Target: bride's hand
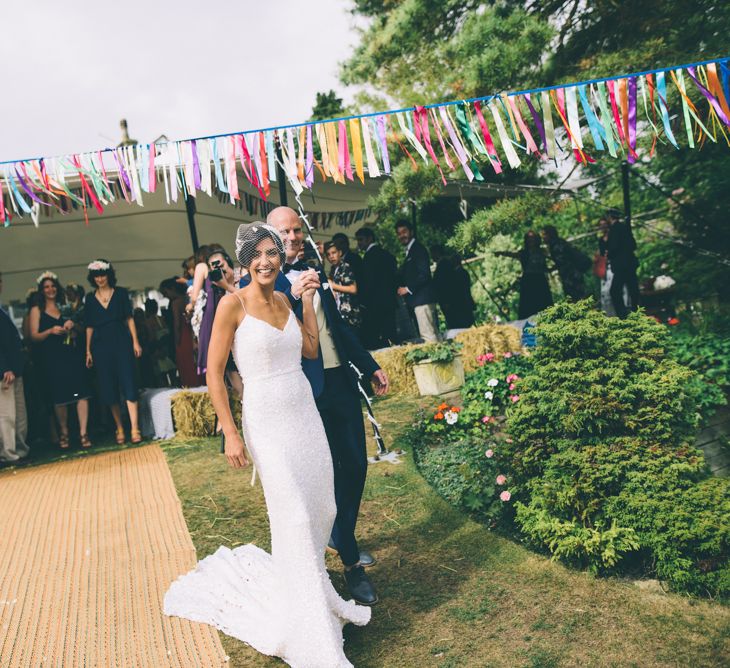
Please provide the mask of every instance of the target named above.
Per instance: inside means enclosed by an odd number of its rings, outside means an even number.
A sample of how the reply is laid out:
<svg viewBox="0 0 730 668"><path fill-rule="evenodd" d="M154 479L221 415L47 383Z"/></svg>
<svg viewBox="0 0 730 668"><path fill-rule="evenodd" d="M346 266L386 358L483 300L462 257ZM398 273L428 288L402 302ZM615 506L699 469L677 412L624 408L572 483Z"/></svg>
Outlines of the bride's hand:
<svg viewBox="0 0 730 668"><path fill-rule="evenodd" d="M226 434L225 445L225 454L230 465L234 468L243 468L249 465L245 454L244 443L240 435L236 433L230 437Z"/></svg>

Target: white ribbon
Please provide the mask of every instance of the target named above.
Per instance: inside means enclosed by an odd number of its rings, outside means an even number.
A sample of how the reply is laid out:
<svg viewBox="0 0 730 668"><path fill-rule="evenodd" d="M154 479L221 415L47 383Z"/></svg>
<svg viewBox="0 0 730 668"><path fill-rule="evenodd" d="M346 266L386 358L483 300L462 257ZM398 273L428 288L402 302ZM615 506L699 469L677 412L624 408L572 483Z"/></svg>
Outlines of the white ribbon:
<svg viewBox="0 0 730 668"><path fill-rule="evenodd" d="M565 87L565 98L567 118L571 133L571 143L573 148L578 148L583 149L583 143L581 135L581 131L578 114L576 91L575 87Z"/></svg>
<svg viewBox="0 0 730 668"><path fill-rule="evenodd" d="M368 119L362 118L360 124L362 129L363 141L365 148L367 168L370 178L380 177L380 170L374 154Z"/></svg>
<svg viewBox="0 0 730 668"><path fill-rule="evenodd" d="M508 136L500 114L494 102L490 102L488 105L494 119L498 134L504 151L511 168L516 168L520 166L521 162Z"/></svg>

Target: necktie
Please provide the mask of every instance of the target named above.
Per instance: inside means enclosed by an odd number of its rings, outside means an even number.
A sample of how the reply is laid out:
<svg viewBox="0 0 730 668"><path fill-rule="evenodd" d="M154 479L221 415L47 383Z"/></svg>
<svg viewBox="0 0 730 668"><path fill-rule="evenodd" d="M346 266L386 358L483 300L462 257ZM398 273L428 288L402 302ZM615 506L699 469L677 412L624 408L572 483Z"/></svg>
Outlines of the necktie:
<svg viewBox="0 0 730 668"><path fill-rule="evenodd" d="M284 265L283 272L286 276L286 274L293 270L301 272L306 271L309 267L307 264L301 261L297 261L293 263L285 263Z"/></svg>

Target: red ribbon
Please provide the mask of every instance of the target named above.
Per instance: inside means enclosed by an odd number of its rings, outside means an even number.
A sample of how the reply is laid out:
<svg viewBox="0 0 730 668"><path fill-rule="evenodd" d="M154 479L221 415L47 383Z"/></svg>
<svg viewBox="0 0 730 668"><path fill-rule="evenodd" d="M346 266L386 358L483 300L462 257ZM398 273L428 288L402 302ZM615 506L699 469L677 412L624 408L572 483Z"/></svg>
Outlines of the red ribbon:
<svg viewBox="0 0 730 668"><path fill-rule="evenodd" d="M427 151L432 160L437 167L441 176L443 184L446 185L447 183L439 162L434 151L432 146L428 122L428 114L426 109L422 106L416 106L414 113L417 131L416 135L419 140L423 137L423 143L425 143Z"/></svg>
<svg viewBox="0 0 730 668"><path fill-rule="evenodd" d="M486 145L490 162L496 174L502 172L501 162L495 147L485 119L481 109L481 101L475 101L474 104L475 111Z"/></svg>

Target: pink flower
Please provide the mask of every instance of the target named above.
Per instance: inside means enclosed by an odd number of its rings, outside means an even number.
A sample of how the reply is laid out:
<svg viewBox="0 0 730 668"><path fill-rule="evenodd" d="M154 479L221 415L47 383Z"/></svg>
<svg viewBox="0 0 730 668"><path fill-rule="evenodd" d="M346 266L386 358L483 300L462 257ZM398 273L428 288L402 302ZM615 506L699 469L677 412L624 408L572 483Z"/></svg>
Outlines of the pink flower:
<svg viewBox="0 0 730 668"><path fill-rule="evenodd" d="M511 395L510 398L512 402L516 402L519 401L520 397L519 395Z"/></svg>
<svg viewBox="0 0 730 668"><path fill-rule="evenodd" d="M513 383L512 382L509 386L509 390L512 391L514 391L516 387L517 386Z"/></svg>
<svg viewBox="0 0 730 668"><path fill-rule="evenodd" d="M507 359L512 357L512 353L510 352L505 352L504 354L504 358Z"/></svg>
<svg viewBox="0 0 730 668"><path fill-rule="evenodd" d="M496 418L492 416L483 416L481 420L483 424L488 424L494 422L496 422Z"/></svg>
<svg viewBox="0 0 730 668"><path fill-rule="evenodd" d="M495 359L495 355L492 353L486 353L484 356L485 360L490 362L494 360Z"/></svg>
<svg viewBox="0 0 730 668"><path fill-rule="evenodd" d="M506 481L506 477L501 474L496 477L496 484L502 486L500 485L504 485Z"/></svg>
<svg viewBox="0 0 730 668"><path fill-rule="evenodd" d="M506 491L501 492L499 499L504 502L508 502L511 498L511 494L509 491L505 490Z"/></svg>
<svg viewBox="0 0 730 668"><path fill-rule="evenodd" d="M485 456L488 458L492 458L494 454L493 450L491 449L487 449L485 453Z"/></svg>

